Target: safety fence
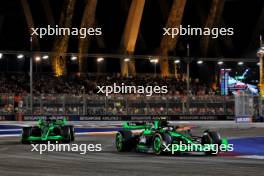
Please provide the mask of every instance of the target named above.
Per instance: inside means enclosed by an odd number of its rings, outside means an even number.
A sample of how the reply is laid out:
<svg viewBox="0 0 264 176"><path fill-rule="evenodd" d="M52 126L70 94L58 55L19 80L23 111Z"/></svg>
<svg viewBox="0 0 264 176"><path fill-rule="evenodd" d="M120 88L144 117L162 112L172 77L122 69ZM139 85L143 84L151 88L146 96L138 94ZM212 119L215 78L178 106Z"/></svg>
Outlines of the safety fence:
<svg viewBox="0 0 264 176"><path fill-rule="evenodd" d="M9 115L17 113L36 115L113 115L234 115L235 105L235 101L233 97L211 96L207 95L201 96L174 96L170 95L164 96L154 96L148 97L144 96L130 95L101 96L89 95L41 95L33 97L33 105L31 110L30 96L0 95L0 115Z"/></svg>

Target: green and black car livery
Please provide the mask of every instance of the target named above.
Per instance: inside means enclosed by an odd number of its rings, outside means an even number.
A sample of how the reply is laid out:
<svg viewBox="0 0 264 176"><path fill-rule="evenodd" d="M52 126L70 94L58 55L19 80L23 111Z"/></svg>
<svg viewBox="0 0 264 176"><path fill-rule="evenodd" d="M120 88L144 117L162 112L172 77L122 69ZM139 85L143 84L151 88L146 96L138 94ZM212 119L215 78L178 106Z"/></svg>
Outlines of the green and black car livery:
<svg viewBox="0 0 264 176"><path fill-rule="evenodd" d="M66 125L66 120L65 118L63 119L57 119L51 120L53 119L46 119L48 120L41 119L39 120L37 126L23 127L22 131L21 140L22 143L26 143L50 141L56 141L60 142L69 143L74 140L74 127L71 125Z"/></svg>
<svg viewBox="0 0 264 176"><path fill-rule="evenodd" d="M116 146L117 151L128 151L135 150L141 152L154 153L158 155L166 153L177 154L175 153L190 152L203 152L209 155L214 155L218 154L219 148L223 151L227 151L228 147L228 143L227 139L220 137L219 133L215 131L205 130L201 137L192 135L190 128L182 128L176 127L169 125L168 121L163 119L157 119L152 122L125 122L123 125L123 129L117 132L115 140Z"/></svg>

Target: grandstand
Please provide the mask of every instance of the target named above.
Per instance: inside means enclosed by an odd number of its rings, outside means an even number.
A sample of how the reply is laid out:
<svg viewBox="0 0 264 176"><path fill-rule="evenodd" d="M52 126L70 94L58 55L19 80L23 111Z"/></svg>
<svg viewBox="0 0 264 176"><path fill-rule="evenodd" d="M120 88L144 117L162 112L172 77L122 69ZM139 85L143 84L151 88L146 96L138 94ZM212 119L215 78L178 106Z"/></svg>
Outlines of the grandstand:
<svg viewBox="0 0 264 176"><path fill-rule="evenodd" d="M239 89L254 89L255 100L255 114L259 117L262 113L262 99L256 96L262 91L263 77L263 61L262 23L263 19L262 2L254 1L250 6L253 12L244 17L244 12L249 8L248 2L236 2L208 1L200 3L182 0L176 1L156 1L152 3L137 0L112 3L108 1L92 1L88 3L69 1L55 3L47 1L35 2L24 0L20 2L3 2L2 7L8 9L3 14L4 21L0 19L0 37L1 41L0 48L0 113L3 117L7 115L81 115L85 116L104 115L128 116L135 115L151 116L155 115L162 116L221 116L230 117L235 115L235 97L236 91L227 86L229 77L220 73L221 69L231 69L230 76L233 80L232 86ZM140 94L113 94L106 96L97 93L98 86L121 84L132 86L167 86L168 94L156 94L150 97ZM233 13L233 4L236 4L240 15L229 18ZM62 36L59 31L64 28L68 31L76 30L77 34L68 33ZM22 8L10 16L13 7ZM81 31L86 28L90 31L84 35ZM203 31L196 34L193 30ZM49 35L52 29L55 33ZM240 36L246 36L242 41ZM209 35L204 33L208 29ZM253 28L251 23L256 23ZM178 30L178 34L172 33ZM241 74L246 71L247 75Z"/></svg>
<svg viewBox="0 0 264 176"><path fill-rule="evenodd" d="M63 76L55 76L51 73L34 71L33 75L32 106L31 108L30 79L30 75L26 72L15 72L5 71L0 73L0 80L1 84L0 91L0 115L10 117L17 119L27 115L38 116L56 115L77 116L87 116L85 117L97 116L167 116L173 119L177 119L187 117L191 119L199 118L200 119L212 119L233 120L235 115L235 97L231 94L228 96L222 96L219 82L215 84L211 82L200 81L198 77L191 77L189 84L189 92L187 88L187 77L186 73L179 73L165 77L151 73L142 73L135 76L123 76L118 73L88 73L82 74L76 73L69 73ZM150 97L143 94L111 94L107 96L98 92L98 86L114 85L114 83L118 85L143 86L167 86L168 90L167 94L154 94ZM255 115L262 114L262 100L257 101ZM260 99L256 96L255 99Z"/></svg>
<svg viewBox="0 0 264 176"><path fill-rule="evenodd" d="M226 115L230 116L234 115L234 99L232 96L228 97L219 96L219 91L212 88L208 85L200 83L196 80L191 81L191 87L188 97L186 90L186 81L183 76L177 78L173 77L164 78L150 74L140 75L133 77L122 77L118 74L108 74L104 75L88 74L80 76L75 74L66 77L56 77L50 74L34 74L34 89L33 108L32 113L30 107L30 100L28 78L27 74L19 73L1 73L0 104L0 115L13 115L17 113L40 115L105 115L162 115L167 116L178 115ZM144 86L167 85L169 92L165 95L161 95L157 94L150 97L143 95L127 94L129 95L113 94L107 97L97 93L97 85L111 85L114 83L120 84L124 83L128 85L140 85Z"/></svg>

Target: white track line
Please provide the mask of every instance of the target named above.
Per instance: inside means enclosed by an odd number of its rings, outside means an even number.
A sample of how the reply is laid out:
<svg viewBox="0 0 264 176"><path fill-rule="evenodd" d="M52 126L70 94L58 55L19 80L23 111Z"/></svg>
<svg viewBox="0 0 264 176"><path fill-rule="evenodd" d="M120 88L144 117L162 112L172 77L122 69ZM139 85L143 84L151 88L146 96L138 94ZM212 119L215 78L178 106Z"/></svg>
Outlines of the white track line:
<svg viewBox="0 0 264 176"><path fill-rule="evenodd" d="M112 134L116 134L116 131L111 131L107 132L86 132L80 133L76 133L74 134L79 136L80 135L101 135ZM0 138L3 137L14 137L21 136L21 134L0 134Z"/></svg>
<svg viewBox="0 0 264 176"><path fill-rule="evenodd" d="M115 134L118 132L114 131L110 131L106 132L91 132L77 133L74 134L78 135L100 135L111 134Z"/></svg>
<svg viewBox="0 0 264 176"><path fill-rule="evenodd" d="M22 129L0 129L0 132L11 131L22 131Z"/></svg>
<svg viewBox="0 0 264 176"><path fill-rule="evenodd" d="M5 137L16 137L21 135L19 134L6 134L4 135L0 135L0 138Z"/></svg>
<svg viewBox="0 0 264 176"><path fill-rule="evenodd" d="M236 156L237 158L241 158L252 159L258 159L263 160L264 158L264 156L260 155L244 155L240 156Z"/></svg>

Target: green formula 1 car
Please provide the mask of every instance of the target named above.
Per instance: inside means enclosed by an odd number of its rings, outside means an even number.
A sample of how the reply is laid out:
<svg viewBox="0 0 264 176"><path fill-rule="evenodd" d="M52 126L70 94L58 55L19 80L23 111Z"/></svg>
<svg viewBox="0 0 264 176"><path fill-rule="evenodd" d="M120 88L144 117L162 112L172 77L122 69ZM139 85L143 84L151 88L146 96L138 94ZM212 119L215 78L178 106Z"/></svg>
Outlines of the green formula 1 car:
<svg viewBox="0 0 264 176"><path fill-rule="evenodd" d="M213 131L206 130L201 137L195 136L191 134L191 129L187 127L175 127L168 124L167 120L162 119L158 119L151 123L149 122L124 122L123 129L117 132L115 142L116 140L116 147L117 151L128 151L135 150L141 152L154 153L158 155L167 153L169 154L173 154L189 152L203 152L209 155L217 155L219 151L228 151L230 146L225 138L220 138L220 136L217 132Z"/></svg>
<svg viewBox="0 0 264 176"><path fill-rule="evenodd" d="M60 120L54 120L48 119L46 120L40 119L37 126L25 127L23 127L22 132L21 141L23 144L35 142L53 141L57 141L67 143L74 141L74 127L71 125L66 125L66 119Z"/></svg>

